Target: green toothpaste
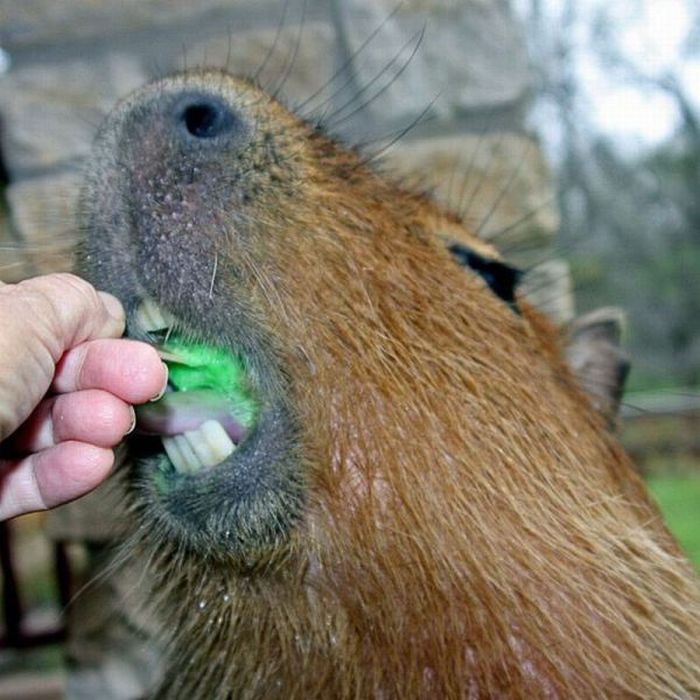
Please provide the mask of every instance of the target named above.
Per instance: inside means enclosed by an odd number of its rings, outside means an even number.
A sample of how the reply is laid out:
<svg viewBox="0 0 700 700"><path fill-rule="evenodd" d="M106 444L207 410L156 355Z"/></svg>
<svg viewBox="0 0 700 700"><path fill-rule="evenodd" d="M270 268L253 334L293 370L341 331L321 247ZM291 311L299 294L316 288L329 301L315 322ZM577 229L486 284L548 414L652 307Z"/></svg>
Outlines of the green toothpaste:
<svg viewBox="0 0 700 700"><path fill-rule="evenodd" d="M198 390L213 391L226 397L235 418L246 427L250 427L254 422L257 412L257 407L247 387L245 367L239 357L221 348L198 344L189 344L177 338L171 337L161 348L169 355L178 358L178 361L166 360L170 384L178 391L186 392Z"/></svg>
<svg viewBox="0 0 700 700"><path fill-rule="evenodd" d="M198 430L200 426L210 421L217 421L235 444L239 443L256 423L259 407L251 390L244 362L238 355L221 348L198 343L189 343L172 334L165 343L155 346L169 371L169 390L159 400L138 407L137 415L141 433L165 436L174 436Z"/></svg>

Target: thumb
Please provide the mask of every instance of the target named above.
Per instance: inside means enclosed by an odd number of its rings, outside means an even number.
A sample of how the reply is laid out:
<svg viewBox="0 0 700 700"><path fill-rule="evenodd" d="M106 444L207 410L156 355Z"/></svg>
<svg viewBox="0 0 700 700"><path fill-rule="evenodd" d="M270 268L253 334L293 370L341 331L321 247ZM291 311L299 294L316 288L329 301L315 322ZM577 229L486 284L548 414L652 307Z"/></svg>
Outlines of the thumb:
<svg viewBox="0 0 700 700"><path fill-rule="evenodd" d="M18 284L0 286L0 327L3 331L0 341L0 440L4 439L26 419L50 386L56 365L65 351L86 340L108 337L119 337L124 331L124 311L116 298L97 290L87 282L71 274L53 274L24 281Z"/></svg>

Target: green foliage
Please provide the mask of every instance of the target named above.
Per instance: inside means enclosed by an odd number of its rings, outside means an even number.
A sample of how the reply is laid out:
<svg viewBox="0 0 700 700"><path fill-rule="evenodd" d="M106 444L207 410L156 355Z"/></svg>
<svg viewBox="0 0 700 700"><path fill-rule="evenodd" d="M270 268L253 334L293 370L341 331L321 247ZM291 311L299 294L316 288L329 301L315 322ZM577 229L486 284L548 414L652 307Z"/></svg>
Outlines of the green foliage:
<svg viewBox="0 0 700 700"><path fill-rule="evenodd" d="M247 427L254 423L257 412L257 407L247 385L245 366L240 358L220 348L188 343L172 335L163 348L181 361L167 361L169 373L169 381L177 391L212 390L224 396L230 404L233 415Z"/></svg>
<svg viewBox="0 0 700 700"><path fill-rule="evenodd" d="M647 479L647 484L653 496L658 503L671 530L677 538L682 548L700 572L700 475L689 475L687 476L654 476Z"/></svg>

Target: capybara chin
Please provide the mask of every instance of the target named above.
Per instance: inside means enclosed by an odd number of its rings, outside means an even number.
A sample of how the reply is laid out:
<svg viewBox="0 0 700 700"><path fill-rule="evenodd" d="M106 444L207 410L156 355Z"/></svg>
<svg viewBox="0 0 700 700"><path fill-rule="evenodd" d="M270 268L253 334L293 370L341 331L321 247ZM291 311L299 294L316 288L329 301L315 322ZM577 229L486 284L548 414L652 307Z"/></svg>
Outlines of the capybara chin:
<svg viewBox="0 0 700 700"><path fill-rule="evenodd" d="M81 269L92 282L120 297L128 312L128 335L156 343L171 369L172 390L160 402L141 408L129 475L134 531L124 551L143 562L142 586L134 595L158 612L167 666L157 698L688 698L700 696L700 599L698 584L628 461L559 358L557 335L543 319L492 279L499 257L426 197L405 190L290 112L251 83L217 71L195 71L147 85L118 106L99 133L81 206L85 232Z"/></svg>

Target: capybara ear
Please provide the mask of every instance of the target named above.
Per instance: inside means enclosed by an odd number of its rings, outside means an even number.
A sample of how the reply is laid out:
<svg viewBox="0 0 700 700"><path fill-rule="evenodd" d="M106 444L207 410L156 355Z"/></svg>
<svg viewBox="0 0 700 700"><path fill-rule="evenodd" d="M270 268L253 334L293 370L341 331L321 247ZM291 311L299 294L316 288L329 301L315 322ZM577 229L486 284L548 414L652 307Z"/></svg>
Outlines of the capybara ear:
<svg viewBox="0 0 700 700"><path fill-rule="evenodd" d="M563 328L565 357L577 380L580 387L589 398L593 406L607 421L611 428L615 425L625 384L630 368L630 359L621 346L621 339L625 325L625 314L619 307L603 307L578 317Z"/></svg>

